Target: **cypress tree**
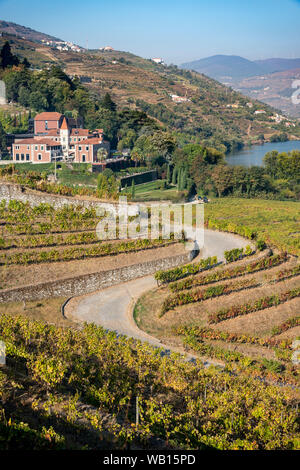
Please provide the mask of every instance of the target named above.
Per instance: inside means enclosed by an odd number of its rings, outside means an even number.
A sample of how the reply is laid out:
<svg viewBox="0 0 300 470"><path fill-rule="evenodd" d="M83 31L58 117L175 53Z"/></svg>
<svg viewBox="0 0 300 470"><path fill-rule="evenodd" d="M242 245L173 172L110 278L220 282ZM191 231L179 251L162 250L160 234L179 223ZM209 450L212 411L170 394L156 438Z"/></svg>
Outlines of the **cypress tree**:
<svg viewBox="0 0 300 470"><path fill-rule="evenodd" d="M182 173L182 190L185 190L187 186L187 173L185 169Z"/></svg>
<svg viewBox="0 0 300 470"><path fill-rule="evenodd" d="M172 184L176 185L177 183L178 174L178 170L176 166L173 171L172 178Z"/></svg>
<svg viewBox="0 0 300 470"><path fill-rule="evenodd" d="M171 167L172 166L168 165L167 170L167 182L169 185L172 181L172 174Z"/></svg>
<svg viewBox="0 0 300 470"><path fill-rule="evenodd" d="M180 168L178 172L177 183L177 190L180 191L182 190L182 171Z"/></svg>
<svg viewBox="0 0 300 470"><path fill-rule="evenodd" d="M6 135L3 127L1 121L0 124L0 153L2 153L6 154L7 150L6 141Z"/></svg>

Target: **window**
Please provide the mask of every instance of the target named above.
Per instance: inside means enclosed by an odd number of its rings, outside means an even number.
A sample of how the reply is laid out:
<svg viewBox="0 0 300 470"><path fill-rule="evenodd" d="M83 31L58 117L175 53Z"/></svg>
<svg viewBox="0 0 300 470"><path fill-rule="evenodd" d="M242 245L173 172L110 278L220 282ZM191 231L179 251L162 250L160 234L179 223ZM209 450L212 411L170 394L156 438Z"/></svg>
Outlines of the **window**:
<svg viewBox="0 0 300 470"><path fill-rule="evenodd" d="M40 154L38 154L38 160L42 160L42 155Z"/></svg>
<svg viewBox="0 0 300 470"><path fill-rule="evenodd" d="M21 154L21 160L24 161L24 154Z"/></svg>
<svg viewBox="0 0 300 470"><path fill-rule="evenodd" d="M36 144L35 149L36 150L38 150L38 146Z"/></svg>
<svg viewBox="0 0 300 470"><path fill-rule="evenodd" d="M89 146L86 146L86 151L90 150L89 149Z"/></svg>
<svg viewBox="0 0 300 470"><path fill-rule="evenodd" d="M45 121L45 130L48 130L48 121Z"/></svg>
<svg viewBox="0 0 300 470"><path fill-rule="evenodd" d="M44 146L42 144L41 146L41 150L44 150Z"/></svg>
<svg viewBox="0 0 300 470"><path fill-rule="evenodd" d="M29 161L30 157L30 155L28 154L26 154L26 161Z"/></svg>
<svg viewBox="0 0 300 470"><path fill-rule="evenodd" d="M30 148L29 144L28 146L27 144L27 150L31 149Z"/></svg>
<svg viewBox="0 0 300 470"><path fill-rule="evenodd" d="M82 149L81 145L80 147L79 145L79 151L83 150Z"/></svg>
<svg viewBox="0 0 300 470"><path fill-rule="evenodd" d="M19 154L16 154L16 160L19 160Z"/></svg>
<svg viewBox="0 0 300 470"><path fill-rule="evenodd" d="M86 160L86 156L84 155L82 155L82 162L85 162Z"/></svg>

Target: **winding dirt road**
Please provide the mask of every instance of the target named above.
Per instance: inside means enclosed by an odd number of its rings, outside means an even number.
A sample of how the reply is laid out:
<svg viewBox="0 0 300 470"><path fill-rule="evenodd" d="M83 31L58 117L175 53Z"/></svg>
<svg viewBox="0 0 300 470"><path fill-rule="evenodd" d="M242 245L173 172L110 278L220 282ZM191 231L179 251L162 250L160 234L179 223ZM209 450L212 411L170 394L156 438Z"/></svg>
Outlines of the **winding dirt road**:
<svg viewBox="0 0 300 470"><path fill-rule="evenodd" d="M147 342L154 346L177 352L181 352L180 350L163 344L157 339L149 335L138 328L133 319L132 312L135 301L139 298L142 293L155 287L156 283L153 274L124 283L100 290L94 293L72 298L67 304L65 308L65 316L70 319L76 322L83 322L94 323L101 326L105 329L115 331L119 334L128 336L143 341ZM232 234L219 232L210 230L205 230L204 237L204 247L200 254L201 258L206 258L209 256L217 256L219 260L224 260L224 251L232 249L245 247L250 242L240 237ZM216 364L220 364L216 361L204 361L204 365ZM192 359L192 355L186 355Z"/></svg>

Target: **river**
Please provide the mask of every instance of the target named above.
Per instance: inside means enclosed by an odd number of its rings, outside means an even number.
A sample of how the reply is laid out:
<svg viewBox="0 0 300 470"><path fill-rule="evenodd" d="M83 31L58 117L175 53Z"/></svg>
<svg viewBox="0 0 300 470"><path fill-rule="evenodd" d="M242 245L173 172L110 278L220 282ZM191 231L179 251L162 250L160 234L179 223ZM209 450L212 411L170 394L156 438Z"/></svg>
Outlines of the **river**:
<svg viewBox="0 0 300 470"><path fill-rule="evenodd" d="M267 152L274 150L278 151L279 153L283 152L287 152L293 150L300 150L300 140L296 141L279 142L271 143L266 143L262 145L256 145L249 147L243 149L226 155L226 160L228 164L233 165L240 165L248 167L255 166L263 166L263 158Z"/></svg>

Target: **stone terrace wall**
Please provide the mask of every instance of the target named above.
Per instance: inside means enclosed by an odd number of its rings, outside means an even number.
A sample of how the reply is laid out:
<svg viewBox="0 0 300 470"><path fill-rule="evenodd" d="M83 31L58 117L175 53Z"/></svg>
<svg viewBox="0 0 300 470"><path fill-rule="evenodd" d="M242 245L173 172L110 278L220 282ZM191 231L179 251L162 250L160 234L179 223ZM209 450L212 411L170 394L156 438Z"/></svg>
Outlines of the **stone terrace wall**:
<svg viewBox="0 0 300 470"><path fill-rule="evenodd" d="M52 205L56 209L61 208L66 205L70 205L81 206L86 208L97 207L101 206L105 208L108 204L104 202L99 201L99 202L87 199L81 199L74 197L63 196L57 195L52 195L47 193L35 191L21 186L16 184L12 184L3 182L0 182L0 200L5 199L7 202L14 199L20 201L24 203L28 202L31 206L36 206L42 203L46 203ZM109 205L115 204L117 203L109 203Z"/></svg>
<svg viewBox="0 0 300 470"><path fill-rule="evenodd" d="M53 297L80 295L91 292L120 283L155 273L158 269L166 269L188 263L196 254L188 251L183 254L165 258L132 265L112 270L104 271L50 282L10 289L0 291L0 302L31 300ZM33 206L43 203L47 203L58 209L66 205L73 205L82 206L87 208L100 206L104 208L111 206L110 204L91 200L72 197L57 196L31 190L20 186L21 185L0 182L0 200L5 199L7 202L13 199L28 203Z"/></svg>
<svg viewBox="0 0 300 470"><path fill-rule="evenodd" d="M107 287L141 277L152 274L161 269L166 269L187 263L191 260L192 256L191 252L186 251L186 253L174 256L132 265L102 272L83 275L67 279L62 279L55 281L0 291L0 302L4 302L30 300L34 300L52 297L68 297L76 295L81 295L92 292Z"/></svg>

